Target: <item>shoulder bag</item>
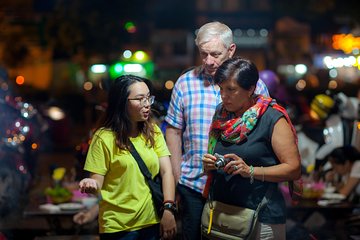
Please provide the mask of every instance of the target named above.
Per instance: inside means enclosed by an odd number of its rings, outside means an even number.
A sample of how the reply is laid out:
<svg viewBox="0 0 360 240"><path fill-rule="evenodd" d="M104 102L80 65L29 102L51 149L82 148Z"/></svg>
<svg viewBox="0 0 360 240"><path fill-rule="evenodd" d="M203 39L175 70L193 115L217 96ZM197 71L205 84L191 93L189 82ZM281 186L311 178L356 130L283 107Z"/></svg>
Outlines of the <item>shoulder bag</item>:
<svg viewBox="0 0 360 240"><path fill-rule="evenodd" d="M152 195L152 197L154 204L156 212L159 218L161 218L162 214L163 201L162 182L162 180L160 174L157 174L153 180L152 176L147 167L134 146L130 140L131 149L130 152L136 161L150 188Z"/></svg>
<svg viewBox="0 0 360 240"><path fill-rule="evenodd" d="M251 239L255 238L255 230L258 223L258 216L259 212L267 203L272 193L272 186L269 186L268 190L262 200L258 206L255 210L251 209L227 204L217 201L211 200L211 194L203 209L201 220L201 231L202 235L208 239L219 240L219 239L228 240L238 240Z"/></svg>

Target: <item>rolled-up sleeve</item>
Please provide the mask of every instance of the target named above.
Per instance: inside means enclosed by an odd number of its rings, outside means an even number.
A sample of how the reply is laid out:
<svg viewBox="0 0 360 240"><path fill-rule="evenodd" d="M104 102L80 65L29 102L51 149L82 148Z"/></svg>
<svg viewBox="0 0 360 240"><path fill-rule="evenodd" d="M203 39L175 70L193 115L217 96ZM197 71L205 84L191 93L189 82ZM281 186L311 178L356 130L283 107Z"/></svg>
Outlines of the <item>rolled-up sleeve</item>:
<svg viewBox="0 0 360 240"><path fill-rule="evenodd" d="M182 97L183 95L181 89L182 89L181 84L182 80L178 80L175 85L172 92L171 99L165 120L168 124L176 128L181 129L182 129L183 125L183 104Z"/></svg>

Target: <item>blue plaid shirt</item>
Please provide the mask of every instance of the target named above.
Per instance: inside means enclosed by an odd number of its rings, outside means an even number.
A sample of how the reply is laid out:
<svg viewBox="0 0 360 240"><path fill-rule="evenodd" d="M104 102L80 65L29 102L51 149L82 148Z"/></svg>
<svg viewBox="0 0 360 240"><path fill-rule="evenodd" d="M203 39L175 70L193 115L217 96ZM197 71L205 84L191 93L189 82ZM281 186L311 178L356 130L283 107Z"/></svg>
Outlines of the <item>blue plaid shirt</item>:
<svg viewBox="0 0 360 240"><path fill-rule="evenodd" d="M182 140L183 152L181 167L181 173L179 183L188 187L198 192L202 193L206 180L207 176L203 174L202 161L202 156L207 152L209 128L217 105L221 103L220 88L214 85L212 77L208 75L204 74L201 67L198 67L183 74L177 81L172 92L171 100L165 121L170 125L176 128L183 130ZM263 81L259 80L254 93L269 96L267 88Z"/></svg>

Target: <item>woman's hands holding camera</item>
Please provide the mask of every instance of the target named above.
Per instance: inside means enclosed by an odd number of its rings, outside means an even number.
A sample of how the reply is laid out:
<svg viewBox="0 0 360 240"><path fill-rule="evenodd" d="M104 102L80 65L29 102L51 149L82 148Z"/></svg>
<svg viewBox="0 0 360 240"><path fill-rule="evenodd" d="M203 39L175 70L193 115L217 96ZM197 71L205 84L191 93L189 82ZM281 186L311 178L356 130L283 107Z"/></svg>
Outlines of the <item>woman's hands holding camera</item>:
<svg viewBox="0 0 360 240"><path fill-rule="evenodd" d="M236 175L234 174L239 174L243 177L250 177L250 167L245 163L243 159L235 154L229 153L231 154L228 154L224 155L224 157L233 159L233 160L226 164L223 170L229 174Z"/></svg>
<svg viewBox="0 0 360 240"><path fill-rule="evenodd" d="M250 177L250 167L245 163L243 159L235 154L231 153L229 154L225 154L223 157L226 159L231 159L231 161L228 161L222 170L229 174L236 175L234 174L239 174L244 177ZM205 153L202 160L204 172L217 169L215 166L215 162L219 159L218 158L211 154L207 153L206 155Z"/></svg>
<svg viewBox="0 0 360 240"><path fill-rule="evenodd" d="M204 172L207 172L211 170L215 170L216 169L215 166L215 162L217 158L213 155L208 153L206 155L205 153L202 159L203 169Z"/></svg>

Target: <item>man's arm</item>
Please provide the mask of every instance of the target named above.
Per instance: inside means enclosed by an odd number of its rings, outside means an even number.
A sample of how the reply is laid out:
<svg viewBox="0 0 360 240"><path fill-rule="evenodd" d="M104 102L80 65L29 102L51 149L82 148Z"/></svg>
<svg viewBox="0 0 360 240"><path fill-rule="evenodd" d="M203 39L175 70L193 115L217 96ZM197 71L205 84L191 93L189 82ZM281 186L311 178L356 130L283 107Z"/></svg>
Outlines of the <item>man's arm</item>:
<svg viewBox="0 0 360 240"><path fill-rule="evenodd" d="M173 172L175 180L175 184L177 184L180 178L181 171L182 151L182 130L174 127L170 125L168 125L166 129L166 133L165 133L167 145L169 149L171 154L170 158Z"/></svg>

